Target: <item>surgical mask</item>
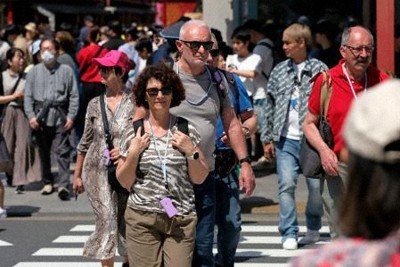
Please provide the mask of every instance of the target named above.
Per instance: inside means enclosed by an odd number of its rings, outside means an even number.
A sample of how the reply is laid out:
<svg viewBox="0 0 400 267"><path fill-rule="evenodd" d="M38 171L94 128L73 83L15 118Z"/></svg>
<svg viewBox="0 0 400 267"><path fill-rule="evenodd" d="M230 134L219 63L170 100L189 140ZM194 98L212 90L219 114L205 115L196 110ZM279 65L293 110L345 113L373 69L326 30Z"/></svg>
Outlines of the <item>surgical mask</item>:
<svg viewBox="0 0 400 267"><path fill-rule="evenodd" d="M42 53L41 52L41 57L44 63L48 64L54 62L55 58L55 54L47 50Z"/></svg>

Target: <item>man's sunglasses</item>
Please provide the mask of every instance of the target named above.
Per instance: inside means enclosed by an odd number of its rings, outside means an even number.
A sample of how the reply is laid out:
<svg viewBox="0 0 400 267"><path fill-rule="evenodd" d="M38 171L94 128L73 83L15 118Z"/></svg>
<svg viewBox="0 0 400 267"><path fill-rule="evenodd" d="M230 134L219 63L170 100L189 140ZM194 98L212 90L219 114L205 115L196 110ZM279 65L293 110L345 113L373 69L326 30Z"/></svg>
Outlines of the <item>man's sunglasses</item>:
<svg viewBox="0 0 400 267"><path fill-rule="evenodd" d="M219 56L220 52L220 50L218 49L212 49L209 51L211 56L214 57L215 57Z"/></svg>
<svg viewBox="0 0 400 267"><path fill-rule="evenodd" d="M198 51L202 45L205 50L210 51L212 49L213 43L212 41L200 42L202 41L189 41L179 40L182 42L186 45L191 49L195 51Z"/></svg>
<svg viewBox="0 0 400 267"><path fill-rule="evenodd" d="M170 95L172 92L172 88L170 87L164 87L160 89L158 88L147 88L146 90L147 94L151 97L156 97L160 91L164 95Z"/></svg>

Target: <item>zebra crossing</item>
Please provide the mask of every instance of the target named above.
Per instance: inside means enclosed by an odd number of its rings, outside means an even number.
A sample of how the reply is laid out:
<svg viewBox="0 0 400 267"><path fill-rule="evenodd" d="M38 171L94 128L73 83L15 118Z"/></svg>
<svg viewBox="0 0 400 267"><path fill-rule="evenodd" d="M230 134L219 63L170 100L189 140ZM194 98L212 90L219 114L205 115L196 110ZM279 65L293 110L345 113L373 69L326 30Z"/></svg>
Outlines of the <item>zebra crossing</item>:
<svg viewBox="0 0 400 267"><path fill-rule="evenodd" d="M297 250L283 250L281 246L281 238L276 224L272 222L258 222L253 224L244 222L242 228L241 239L235 257L235 266L240 267L280 267L287 266L287 262L292 258L300 254L313 246L301 247ZM77 224L67 232L55 238L47 247L43 247L32 253L30 260L17 263L14 267L99 267L99 261L87 259L82 256L83 244L94 230L95 226L92 224ZM323 226L320 231L321 235L321 239L315 246L324 244L330 241L329 236L329 230L327 226ZM305 227L300 226L300 237L306 232ZM118 257L115 267L121 267L122 264ZM218 252L214 247L214 253Z"/></svg>

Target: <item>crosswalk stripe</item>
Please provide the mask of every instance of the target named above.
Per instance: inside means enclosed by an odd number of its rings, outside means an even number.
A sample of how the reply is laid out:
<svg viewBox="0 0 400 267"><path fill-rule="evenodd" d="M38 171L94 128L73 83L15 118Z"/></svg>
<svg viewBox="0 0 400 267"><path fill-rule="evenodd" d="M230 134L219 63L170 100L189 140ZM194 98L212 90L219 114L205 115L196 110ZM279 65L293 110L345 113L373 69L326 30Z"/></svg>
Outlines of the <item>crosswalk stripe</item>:
<svg viewBox="0 0 400 267"><path fill-rule="evenodd" d="M298 255L304 252L306 250L294 250L272 249L258 249L252 248L248 249L238 248L236 252L236 257L249 257L253 258L262 257L293 257ZM58 247L60 248L42 248L35 252L32 256L82 256L83 248L64 248ZM214 248L212 253L217 253L216 247Z"/></svg>
<svg viewBox="0 0 400 267"><path fill-rule="evenodd" d="M256 232L260 233L267 232L278 232L278 226L264 225L248 225L244 224L241 226L243 234L244 233L249 233ZM70 230L72 232L93 232L95 229L95 225L77 225ZM324 226L320 228L320 233L329 233L329 228L328 226ZM305 233L307 230L306 226L299 226L299 231Z"/></svg>
<svg viewBox="0 0 400 267"><path fill-rule="evenodd" d="M240 239L239 244L281 244L281 239L283 239L279 236L250 236L242 235ZM52 242L55 243L82 243L86 242L89 237L89 235L63 235L58 237ZM329 238L321 238L321 240L315 244L326 244L328 239Z"/></svg>
<svg viewBox="0 0 400 267"><path fill-rule="evenodd" d="M99 266L99 262L20 262L13 266L14 267L97 267ZM266 267L266 263L235 263L235 266L240 267ZM285 267L289 265L285 263L272 263L267 265L269 266L267 267ZM115 262L114 267L122 267L122 263L120 262Z"/></svg>
<svg viewBox="0 0 400 267"><path fill-rule="evenodd" d="M2 240L0 240L0 247L5 246L13 246L13 244Z"/></svg>

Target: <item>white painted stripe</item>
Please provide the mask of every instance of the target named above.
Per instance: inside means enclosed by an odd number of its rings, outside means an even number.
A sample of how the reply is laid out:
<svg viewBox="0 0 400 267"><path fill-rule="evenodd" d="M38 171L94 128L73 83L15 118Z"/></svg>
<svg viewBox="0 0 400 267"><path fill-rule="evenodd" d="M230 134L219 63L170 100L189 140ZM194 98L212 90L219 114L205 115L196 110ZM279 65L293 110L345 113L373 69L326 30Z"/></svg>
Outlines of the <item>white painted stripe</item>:
<svg viewBox="0 0 400 267"><path fill-rule="evenodd" d="M82 256L83 252L83 248L42 248L31 255L35 256ZM116 252L116 255L119 256L118 252Z"/></svg>
<svg viewBox="0 0 400 267"><path fill-rule="evenodd" d="M280 249L252 249L254 248L247 249L243 249L239 248L236 252L235 257L247 257L251 258L268 257L294 257L302 254L309 250L309 249L288 250ZM213 253L217 253L217 248L213 248Z"/></svg>
<svg viewBox="0 0 400 267"><path fill-rule="evenodd" d="M281 244L282 237L268 236L249 236L245 235L245 236L242 235L239 242L241 244ZM315 244L325 244L329 243L327 239L325 238L323 238L318 242Z"/></svg>
<svg viewBox="0 0 400 267"><path fill-rule="evenodd" d="M242 225L241 228L242 228L242 232L258 232L262 233L265 232L278 232L278 226L257 225ZM327 226L322 226L319 232L322 233L329 233L329 227ZM299 226L299 232L301 233L305 233L307 230L308 229L304 226Z"/></svg>
<svg viewBox="0 0 400 267"><path fill-rule="evenodd" d="M90 235L64 235L60 236L53 241L53 243L84 243L88 240L89 236Z"/></svg>
<svg viewBox="0 0 400 267"><path fill-rule="evenodd" d="M17 264L12 267L97 267L99 266L99 262L21 262ZM235 266L240 267L266 267L264 266L273 267L285 267L289 265L285 263L279 264L281 263L250 263L242 262L240 263L235 263ZM117 263L117 261L114 265L114 267L122 267L122 263Z"/></svg>
<svg viewBox="0 0 400 267"><path fill-rule="evenodd" d="M94 232L95 228L95 225L93 224L89 225L77 225L70 230L72 232Z"/></svg>
<svg viewBox="0 0 400 267"><path fill-rule="evenodd" d="M13 266L14 267L96 267L100 266L100 261L98 262L21 262ZM114 267L122 267L122 263L116 263L115 262Z"/></svg>
<svg viewBox="0 0 400 267"><path fill-rule="evenodd" d="M309 249L288 250L278 249L243 249L239 248L236 252L236 257L249 257L253 258L262 257L293 257L299 255ZM82 256L83 248L42 248L31 255L35 256ZM213 250L214 253L217 253L216 247Z"/></svg>
<svg viewBox="0 0 400 267"><path fill-rule="evenodd" d="M0 240L0 247L5 246L13 246L13 244L2 240Z"/></svg>
<svg viewBox="0 0 400 267"><path fill-rule="evenodd" d="M244 224L240 227L242 227L242 232L261 232L259 233L268 232L278 232L278 226L262 225L248 225ZM95 225L77 225L70 230L72 232L93 232L95 229ZM329 228L328 226L324 226L320 229L320 233L330 233ZM300 233L305 233L307 230L306 226L299 226L299 229Z"/></svg>

